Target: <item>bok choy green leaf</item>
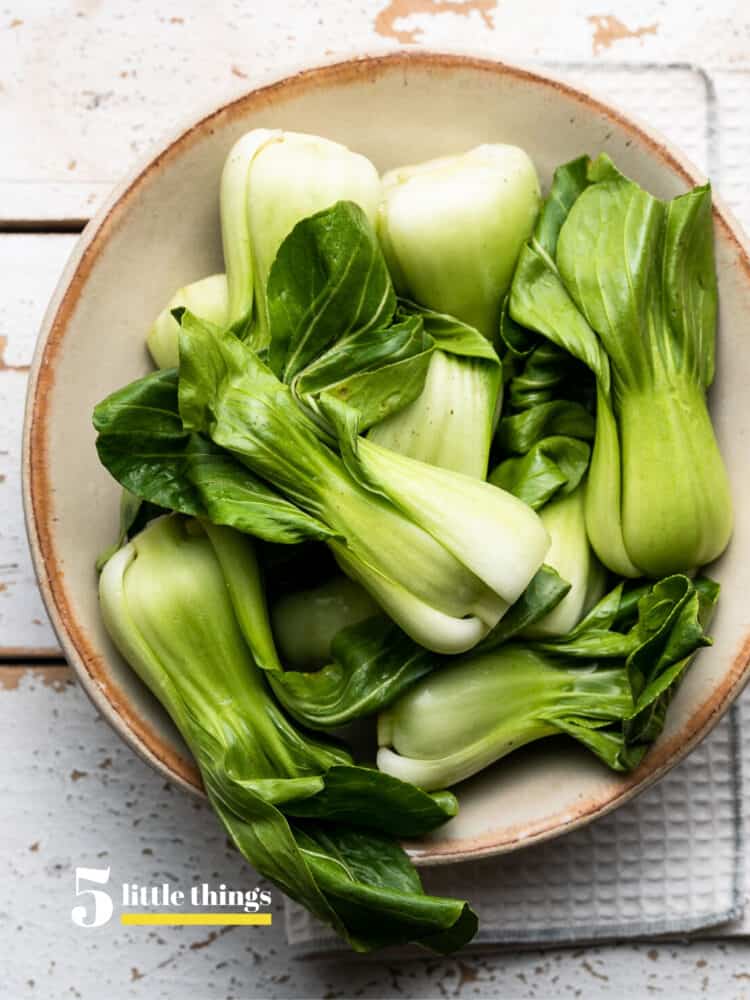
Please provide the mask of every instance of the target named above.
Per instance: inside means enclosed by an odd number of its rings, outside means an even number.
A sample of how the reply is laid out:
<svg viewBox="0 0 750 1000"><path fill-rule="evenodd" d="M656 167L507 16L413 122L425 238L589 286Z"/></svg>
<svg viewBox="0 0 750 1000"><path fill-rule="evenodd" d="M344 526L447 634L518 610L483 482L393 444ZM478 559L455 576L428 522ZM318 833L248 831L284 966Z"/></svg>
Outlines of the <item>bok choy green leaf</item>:
<svg viewBox="0 0 750 1000"><path fill-rule="evenodd" d="M374 232L364 212L355 203L342 201L332 207L299 221L280 245L269 274L267 292L270 327L269 365L282 381L289 383L334 343L355 332L365 335L389 326L395 312L396 300L392 282Z"/></svg>
<svg viewBox="0 0 750 1000"><path fill-rule="evenodd" d="M500 331L507 347L506 366L516 370L509 381L496 440L497 451L508 456L491 472L490 481L510 491L538 511L552 541L545 561L572 585L563 600L545 618L528 629L527 637L564 635L572 629L605 592L606 573L590 547L585 524L585 479L591 456L590 440L594 431L592 378L587 369L561 349L514 325L511 332L507 316ZM545 228L545 215L556 202L547 201L537 228Z"/></svg>
<svg viewBox="0 0 750 1000"><path fill-rule="evenodd" d="M131 495L167 510L209 518L215 523L232 526L272 542L291 544L310 538L319 539L330 537L331 531L320 520L306 513L274 491L231 455L220 450L206 437L185 429L179 413L177 373L175 369L154 373L117 391L97 406L94 413L94 425L98 432L97 449L101 462Z"/></svg>
<svg viewBox="0 0 750 1000"><path fill-rule="evenodd" d="M396 314L396 295L374 232L364 212L353 202L339 202L328 209L300 221L282 243L270 272L267 293L270 328L269 365L320 423L325 424L320 402L343 403L357 413L357 427L362 431L410 403L422 390L434 344L419 315Z"/></svg>

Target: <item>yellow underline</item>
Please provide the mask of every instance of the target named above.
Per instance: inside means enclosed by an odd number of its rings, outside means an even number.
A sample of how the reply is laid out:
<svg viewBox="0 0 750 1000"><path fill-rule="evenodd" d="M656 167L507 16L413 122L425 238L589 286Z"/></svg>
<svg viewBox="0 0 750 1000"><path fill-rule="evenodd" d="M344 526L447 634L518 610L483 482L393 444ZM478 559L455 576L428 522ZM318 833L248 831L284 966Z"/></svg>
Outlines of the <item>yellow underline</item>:
<svg viewBox="0 0 750 1000"><path fill-rule="evenodd" d="M249 914L245 913L150 913L122 913L120 919L122 925L195 926L238 925L270 926L272 922L272 914L268 913Z"/></svg>

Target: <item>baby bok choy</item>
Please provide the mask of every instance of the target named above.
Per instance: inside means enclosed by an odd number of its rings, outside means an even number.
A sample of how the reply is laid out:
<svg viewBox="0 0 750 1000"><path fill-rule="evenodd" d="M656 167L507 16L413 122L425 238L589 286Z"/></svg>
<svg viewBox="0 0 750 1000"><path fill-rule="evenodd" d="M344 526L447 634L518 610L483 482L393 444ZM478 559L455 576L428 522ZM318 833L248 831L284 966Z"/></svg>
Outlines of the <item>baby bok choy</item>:
<svg viewBox="0 0 750 1000"><path fill-rule="evenodd" d="M384 175L382 185L383 194L378 213L378 232L398 293L436 311L453 315L494 342L499 322L502 301L510 283L518 254L532 231L540 205L539 183L534 166L527 154L518 147L486 143L461 155L441 157L421 164L393 169Z"/></svg>
<svg viewBox="0 0 750 1000"><path fill-rule="evenodd" d="M432 312L432 323L458 321L458 325L479 331L489 342L495 343L502 300L509 286L518 253L531 232L540 204L539 184L533 164L523 150L507 145L482 145L466 153L390 171L383 177L383 195L378 214L378 233L398 293ZM432 356L423 392L413 403L373 428L370 439L414 458L480 478L485 479L500 387L500 372L479 359L436 351Z"/></svg>
<svg viewBox="0 0 750 1000"><path fill-rule="evenodd" d="M421 835L456 813L456 801L450 793L428 794L370 768L355 766L346 749L299 732L276 704L242 634L235 606L241 611L244 599L242 588L229 591L214 544L232 547L239 561L246 539L240 534L170 514L152 522L108 561L100 578L100 603L105 624L117 648L170 714L196 760L208 798L232 840L257 871L338 931L358 951L416 940L442 953L458 948L474 934L477 919L464 902L424 895L418 875L392 836Z"/></svg>
<svg viewBox="0 0 750 1000"><path fill-rule="evenodd" d="M362 438L347 463L319 438L316 424L296 402L289 387L280 382L246 343L185 313L180 334L180 369L178 385L169 384L170 373L157 373L112 395L95 410L100 458L123 485L144 499L187 513L213 512L214 520L257 533L256 518L266 538L275 529L274 508L297 535L273 540L297 540L302 532L325 538L345 572L362 584L380 605L416 642L441 652L458 652L471 648L493 628L540 568L550 541L537 515L526 505L497 487L407 459ZM159 395L159 409L143 402ZM167 417L171 422L168 437L162 431ZM250 471L249 484L242 475L243 467Z"/></svg>
<svg viewBox="0 0 750 1000"><path fill-rule="evenodd" d="M424 332L421 315L403 321L396 313L395 297L372 227L356 204L343 202L298 224L280 247L267 284L272 333L265 365L249 342L185 313L181 316L179 373L157 373L114 394L95 410L100 459L120 483L141 499L188 514L197 514L273 541L298 541L302 537L325 538L345 572L364 586L380 606L416 641L440 653L467 651L489 632L521 594L542 563L550 541L538 517L528 506L493 485L405 458L355 433L389 407L404 404L420 388L425 359L438 341ZM406 341L417 340L396 363L382 355L382 346L400 342L406 325ZM470 330L467 351L488 353L488 363L498 363L490 344Z"/></svg>
<svg viewBox="0 0 750 1000"><path fill-rule="evenodd" d="M268 345L269 323L266 290L269 272L281 243L297 222L344 199L358 204L374 224L380 195L380 182L377 172L368 159L335 142L320 137L282 130L254 129L243 136L232 146L224 165L220 188L220 215L225 274L213 275L180 289L157 318L147 338L148 347L158 368L176 367L178 360L177 343L178 327L171 310L182 306L217 326L233 326L242 334L250 337L256 348Z"/></svg>
<svg viewBox="0 0 750 1000"><path fill-rule="evenodd" d="M710 642L703 631L717 597L719 588L709 580L692 581L678 574L628 594L620 583L569 635L546 642L514 641L490 652L469 654L426 676L380 715L378 723L378 767L387 773L428 789L452 786L527 743L556 734L567 734L588 748L613 770L628 771L637 765L662 728L666 710L677 683L698 648Z"/></svg>
<svg viewBox="0 0 750 1000"><path fill-rule="evenodd" d="M317 437L315 425L295 403L291 391L274 377L248 346L231 335L214 331L185 314L180 339L179 406L184 427L209 436L215 444L240 458L249 468L330 530L328 543L345 572L363 585L386 612L418 642L443 653L470 649L496 624L541 566L549 541L537 515L521 501L494 486L408 459L361 438L347 464Z"/></svg>
<svg viewBox="0 0 750 1000"><path fill-rule="evenodd" d="M707 184L669 201L658 200L619 172L605 154L592 163L584 158L558 168L550 195L549 209L520 255L508 307L514 321L543 335L587 365L597 378L596 436L586 490L585 513L588 536L602 563L621 576L656 576L692 570L718 557L727 545L732 531L732 508L727 475L707 409L706 392L713 380L717 303L710 188Z"/></svg>
<svg viewBox="0 0 750 1000"><path fill-rule="evenodd" d="M366 214L352 202L341 202L298 223L280 247L270 273L267 290L270 325L269 366L320 423L326 423L332 405L356 412L358 432L379 425L420 396L433 369L431 362L439 354L468 364L496 399L500 378L500 363L493 346L475 330L457 320L406 301L398 302L382 251ZM472 410L477 422L464 426L464 449L474 435L484 435L481 408ZM450 397L443 396L440 409L433 414L430 436L435 439Z"/></svg>

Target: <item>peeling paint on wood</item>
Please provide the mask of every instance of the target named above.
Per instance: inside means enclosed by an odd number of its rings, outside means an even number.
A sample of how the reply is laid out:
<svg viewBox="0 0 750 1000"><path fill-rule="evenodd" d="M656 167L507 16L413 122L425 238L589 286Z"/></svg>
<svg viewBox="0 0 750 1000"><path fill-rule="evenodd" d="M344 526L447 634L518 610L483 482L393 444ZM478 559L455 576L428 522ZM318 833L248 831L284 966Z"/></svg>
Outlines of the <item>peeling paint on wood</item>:
<svg viewBox="0 0 750 1000"><path fill-rule="evenodd" d="M625 24L616 17L611 15L594 15L587 18L594 28L592 43L592 51L595 56L602 51L611 47L615 42L625 39L642 39L648 35L657 35L659 24L654 23L633 29L629 29Z"/></svg>
<svg viewBox="0 0 750 1000"><path fill-rule="evenodd" d="M36 666L13 666L0 664L0 692L17 690L22 680L27 679L40 682L43 686L48 687L59 693L75 683L75 677L71 668L66 665Z"/></svg>
<svg viewBox="0 0 750 1000"><path fill-rule="evenodd" d="M5 371L14 371L27 373L29 370L29 364L9 364L5 359L5 353L8 343L8 338L5 336L0 336L0 372Z"/></svg>
<svg viewBox="0 0 750 1000"><path fill-rule="evenodd" d="M390 0L386 7L378 13L374 21L374 30L383 37L392 39L402 44L410 44L417 41L423 32L418 28L409 29L403 26L399 28L397 23L416 15L432 17L448 13L469 18L474 13L478 14L487 29L492 31L493 25L492 14L497 6L497 0Z"/></svg>
<svg viewBox="0 0 750 1000"><path fill-rule="evenodd" d="M535 0L534 5L495 0L362 0L358 3L323 3L319 0L256 0L250 5L230 1L225 16L217 17L211 5L192 3L179 8L184 25L171 25L161 6L139 2L126 18L117 3L99 4L78 18L62 0L42 5L22 5L23 28L0 32L0 133L14 136L0 163L0 223L30 225L43 220L56 225L78 224L92 213L114 182L168 130L215 101L243 93L260 75L283 72L286 65L315 62L326 54L396 46L410 41L437 49L447 46L474 48L508 62L592 62L592 35L601 26L598 60L634 58L648 62L694 64L716 71L750 69L749 16L732 0L716 0L710 6L693 0L656 5L653 0L630 0L626 13L588 0Z"/></svg>

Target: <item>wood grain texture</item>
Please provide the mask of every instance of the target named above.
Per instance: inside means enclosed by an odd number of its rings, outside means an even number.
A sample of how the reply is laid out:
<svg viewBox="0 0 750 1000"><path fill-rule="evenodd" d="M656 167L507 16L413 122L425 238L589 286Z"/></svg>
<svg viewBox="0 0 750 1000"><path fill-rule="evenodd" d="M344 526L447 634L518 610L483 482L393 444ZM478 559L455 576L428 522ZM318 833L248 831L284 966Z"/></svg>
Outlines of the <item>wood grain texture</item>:
<svg viewBox="0 0 750 1000"><path fill-rule="evenodd" d="M374 48L393 48L406 40L430 47L469 47L512 62L569 60L597 64L620 61L683 63L736 71L750 67L750 12L732 0L664 4L649 0L632 0L617 16L588 0L538 0L527 13L520 4L462 0L361 0L357 3L320 0L226 0L218 5L169 1L155 5L143 0L9 2L0 14L0 134L13 136L0 162L0 223L21 220L78 220L88 218L110 186L163 135L203 108L243 92L264 74L281 74L286 66Z"/></svg>
<svg viewBox="0 0 750 1000"><path fill-rule="evenodd" d="M68 235L7 235L0 235L0 289L3 305L0 311L0 512L0 657L17 656L59 655L59 647L40 598L31 564L23 519L20 472L23 413L28 369L45 307L77 237Z"/></svg>

